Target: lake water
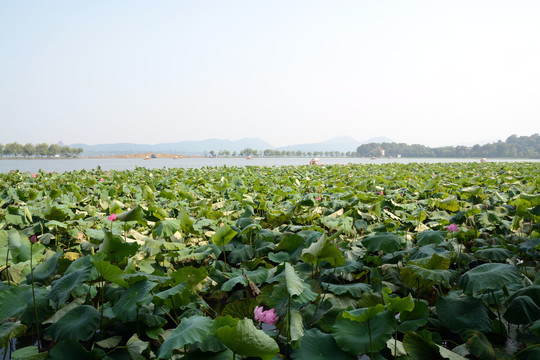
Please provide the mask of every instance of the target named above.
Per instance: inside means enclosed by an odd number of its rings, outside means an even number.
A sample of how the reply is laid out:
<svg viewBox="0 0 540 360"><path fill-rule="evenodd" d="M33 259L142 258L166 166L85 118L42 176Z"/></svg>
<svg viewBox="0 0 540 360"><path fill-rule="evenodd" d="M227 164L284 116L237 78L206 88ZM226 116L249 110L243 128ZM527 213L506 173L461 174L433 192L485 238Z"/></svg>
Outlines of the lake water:
<svg viewBox="0 0 540 360"><path fill-rule="evenodd" d="M0 159L0 172L4 173L14 170L29 172L46 171L63 172L77 170L90 170L99 167L109 170L131 170L137 167L154 168L193 168L226 166L231 167L256 166L296 166L309 164L310 158L254 158L250 160L243 158L193 158L167 159L163 158L147 160L139 159ZM471 158L380 158L375 159L365 158L321 158L321 164L374 164L397 163L409 163L413 162L426 163L471 162L479 162L481 159ZM488 159L488 162L540 162L540 159Z"/></svg>

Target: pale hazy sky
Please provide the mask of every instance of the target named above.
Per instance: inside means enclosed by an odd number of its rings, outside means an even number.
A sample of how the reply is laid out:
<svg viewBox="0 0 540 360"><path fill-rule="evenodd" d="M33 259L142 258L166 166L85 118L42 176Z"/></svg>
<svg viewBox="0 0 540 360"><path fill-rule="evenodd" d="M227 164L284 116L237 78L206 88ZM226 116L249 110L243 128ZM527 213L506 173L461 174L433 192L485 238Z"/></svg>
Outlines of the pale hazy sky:
<svg viewBox="0 0 540 360"><path fill-rule="evenodd" d="M131 142L148 144L215 138L236 140L245 137L258 137L276 146L322 141L345 134L361 140L383 135L396 141L437 146L503 140L512 134L527 135L540 132L540 1L432 1L345 1L285 0L99 1L30 1L0 0L0 142L98 143Z"/></svg>

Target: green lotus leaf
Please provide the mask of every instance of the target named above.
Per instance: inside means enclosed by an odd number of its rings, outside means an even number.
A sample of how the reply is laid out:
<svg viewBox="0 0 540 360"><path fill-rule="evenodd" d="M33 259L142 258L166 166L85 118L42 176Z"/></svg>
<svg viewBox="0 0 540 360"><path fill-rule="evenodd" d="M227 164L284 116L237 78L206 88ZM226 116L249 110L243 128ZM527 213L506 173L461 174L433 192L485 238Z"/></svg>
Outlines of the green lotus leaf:
<svg viewBox="0 0 540 360"><path fill-rule="evenodd" d="M212 237L212 241L215 245L219 246L223 246L229 243L237 234L238 233L229 226L225 224L224 225L220 227Z"/></svg>
<svg viewBox="0 0 540 360"><path fill-rule="evenodd" d="M231 278L222 285L221 289L224 291L230 291L236 284L240 283L246 286L249 284L249 280L259 284L266 280L268 272L268 270L264 268L260 268L253 271L248 271L237 269L232 269L232 273L227 273L226 276L231 276Z"/></svg>
<svg viewBox="0 0 540 360"><path fill-rule="evenodd" d="M536 238L520 243L518 247L520 251L531 256L537 256L540 252L538 248L540 244L540 238Z"/></svg>
<svg viewBox="0 0 540 360"><path fill-rule="evenodd" d="M371 307L355 309L355 310L346 311L342 313L343 318L352 320L358 322L363 322L374 319L377 315L385 310L385 306L381 304L376 305Z"/></svg>
<svg viewBox="0 0 540 360"><path fill-rule="evenodd" d="M397 313L401 313L405 311L410 312L414 309L415 304L411 294L404 298L397 297L390 297L386 292L383 296L387 307L391 311Z"/></svg>
<svg viewBox="0 0 540 360"><path fill-rule="evenodd" d="M66 274L59 279L52 282L51 290L46 297L55 302L59 306L65 303L66 300L70 297L70 293L76 288L84 283L88 278L90 274L90 269L83 267L66 275Z"/></svg>
<svg viewBox="0 0 540 360"><path fill-rule="evenodd" d="M25 333L27 327L19 321L15 322L8 322L0 325L0 347L5 348L8 343L11 339L16 338L21 335Z"/></svg>
<svg viewBox="0 0 540 360"><path fill-rule="evenodd" d="M296 273L295 269L289 263L285 263L284 273L284 277L287 290L290 296L297 296L303 293L305 289L304 283L300 277Z"/></svg>
<svg viewBox="0 0 540 360"><path fill-rule="evenodd" d="M403 341L403 345L405 350L412 360L420 360L443 359L440 353L437 345L433 342L431 333L427 330L422 330L420 333L408 332L404 335Z"/></svg>
<svg viewBox="0 0 540 360"><path fill-rule="evenodd" d="M458 286L463 289L466 294L473 295L477 294L485 290L496 290L501 288L505 285L507 285L520 282L522 277L520 271L516 266L500 263L486 263L478 266L468 271L461 276L458 281Z"/></svg>
<svg viewBox="0 0 540 360"><path fill-rule="evenodd" d="M141 341L138 336L135 334L127 341L126 346L129 354L133 360L143 360L146 358L141 354L148 348L149 344L150 343Z"/></svg>
<svg viewBox="0 0 540 360"><path fill-rule="evenodd" d="M154 228L153 231L155 238L167 238L171 236L180 230L181 226L179 221L175 219L163 219L158 222Z"/></svg>
<svg viewBox="0 0 540 360"><path fill-rule="evenodd" d="M96 344L102 348L106 349L110 349L114 348L119 345L120 341L121 343L122 337L120 336L113 336L96 342Z"/></svg>
<svg viewBox="0 0 540 360"><path fill-rule="evenodd" d="M508 306L506 311L503 316L508 322L515 324L531 324L540 318L540 308L534 301L531 297L524 295L513 297Z"/></svg>
<svg viewBox="0 0 540 360"><path fill-rule="evenodd" d="M99 327L100 319L100 314L94 307L86 305L82 305L77 307L76 307L68 312L61 318L47 329L47 333L55 339L55 341L77 339L85 339L92 335L94 331Z"/></svg>
<svg viewBox="0 0 540 360"><path fill-rule="evenodd" d="M146 280L142 280L131 285L126 289L112 308L112 312L119 318L126 322L132 321L136 320L137 314L137 307L140 305L146 305L150 303L152 299L150 292L158 283Z"/></svg>
<svg viewBox="0 0 540 360"><path fill-rule="evenodd" d="M181 230L185 233L193 233L194 231L193 222L185 208L181 208L178 215L178 219L180 223Z"/></svg>
<svg viewBox="0 0 540 360"><path fill-rule="evenodd" d="M213 324L212 318L195 315L188 318L184 318L181 322L167 338L160 348L158 354L158 359L168 359L172 357L174 349L181 349L186 345L204 341L209 334L209 331Z"/></svg>
<svg viewBox="0 0 540 360"><path fill-rule="evenodd" d="M269 253L268 255L268 259L271 261L279 264L290 260L290 254L284 251L279 251L281 252L273 253Z"/></svg>
<svg viewBox="0 0 540 360"><path fill-rule="evenodd" d="M400 313L399 321L401 322L398 326L398 330L403 333L410 331L415 331L419 328L426 325L428 322L429 308L427 302L424 300L414 300L414 308L410 311L404 311Z"/></svg>
<svg viewBox="0 0 540 360"><path fill-rule="evenodd" d="M385 311L376 315L371 319L361 323L339 316L334 326L332 335L339 346L344 350L353 355L357 355L380 351L386 347L386 342L390 339L394 329L394 325L395 321L394 317L390 311ZM358 314L362 318L365 314ZM370 316L365 316L367 319Z"/></svg>
<svg viewBox="0 0 540 360"><path fill-rule="evenodd" d="M309 263L317 265L326 260L334 267L344 265L346 258L334 242L328 238L324 233L316 242L311 244L308 248L303 250L301 256L303 261Z"/></svg>
<svg viewBox="0 0 540 360"><path fill-rule="evenodd" d="M420 278L425 282L425 285L431 285L437 283L441 283L448 285L455 279L455 271L449 269L450 263L450 259L445 258L435 254L430 258L418 259L410 263L404 268L400 272L402 278L405 283L412 287L417 286L417 279Z"/></svg>
<svg viewBox="0 0 540 360"><path fill-rule="evenodd" d="M348 354L338 347L332 335L324 333L317 329L313 328L305 332L299 348L292 351L291 356L292 360L325 360L329 359L338 360L353 360L357 357Z"/></svg>
<svg viewBox="0 0 540 360"><path fill-rule="evenodd" d="M295 309L291 309L290 314L290 321L288 315L287 315L285 320L289 323L290 331L290 340L294 342L299 340L303 338L304 332L303 319L302 314L299 310Z"/></svg>
<svg viewBox="0 0 540 360"><path fill-rule="evenodd" d="M391 253L402 249L401 239L398 235L391 233L377 233L361 240L361 243L366 247L369 252L377 252L381 251L384 253Z"/></svg>
<svg viewBox="0 0 540 360"><path fill-rule="evenodd" d="M145 184L142 189L142 196L144 200L151 202L154 200L154 192L152 188L147 184Z"/></svg>
<svg viewBox="0 0 540 360"><path fill-rule="evenodd" d="M224 316L228 315L232 317L241 319L246 318L253 318L254 314L254 310L258 303L255 299L252 298L240 299L227 304L220 315Z"/></svg>
<svg viewBox="0 0 540 360"><path fill-rule="evenodd" d="M99 248L98 252L106 254L111 261L117 261L125 259L131 257L137 252L139 244L135 243L129 243L125 242L123 238L119 235L113 235L111 231L104 230L104 239L102 243Z"/></svg>
<svg viewBox="0 0 540 360"><path fill-rule="evenodd" d="M480 359L493 360L497 358L495 351L489 341L483 333L479 331L473 330L467 330L463 332L463 337L466 341L466 346L470 353Z"/></svg>
<svg viewBox="0 0 540 360"><path fill-rule="evenodd" d="M540 305L540 285L531 285L533 286L528 286L520 289L514 292L506 301L511 302L515 297L520 296L527 296L531 298L534 302L535 304Z"/></svg>
<svg viewBox="0 0 540 360"><path fill-rule="evenodd" d="M256 328L251 319L242 319L244 320L239 320L236 326L225 326L221 327L215 331L215 336L224 344L235 353L244 356L259 357L265 360L270 360L279 353L279 347L275 340L262 331Z"/></svg>
<svg viewBox="0 0 540 360"><path fill-rule="evenodd" d="M452 291L446 296L440 296L436 303L437 314L440 320L451 330L457 332L467 329L472 329L487 332L491 331L492 323L490 319L488 310L480 299L471 297L456 291Z"/></svg>
<svg viewBox="0 0 540 360"><path fill-rule="evenodd" d="M62 340L56 344L50 352L47 359L54 360L76 359L79 360L97 360L102 358L103 356L96 351L88 351L76 340Z"/></svg>
<svg viewBox="0 0 540 360"><path fill-rule="evenodd" d="M187 266L177 270L171 274L172 279L174 280L176 284L180 284L186 282L188 288L192 290L202 282L208 275L208 271L203 267L198 268L191 266Z"/></svg>
<svg viewBox="0 0 540 360"><path fill-rule="evenodd" d="M446 232L442 231L425 230L417 234L417 244L418 246L422 246L430 244L438 244L445 241Z"/></svg>
<svg viewBox="0 0 540 360"><path fill-rule="evenodd" d="M36 266L33 272L33 277L34 283L46 283L48 279L49 279L55 274L58 267L58 260L63 253L59 252L53 255L43 262ZM32 275L28 273L27 278L27 283L31 283L32 279Z"/></svg>
<svg viewBox="0 0 540 360"><path fill-rule="evenodd" d="M38 347L36 346L29 346L18 349L12 353L11 354L11 360L35 360L46 359L48 354L45 352L41 352L40 354Z"/></svg>
<svg viewBox="0 0 540 360"><path fill-rule="evenodd" d="M513 256L513 253L506 249L498 248L490 248L486 249L482 249L478 250L473 255L478 259L489 261L499 262L503 262L507 259Z"/></svg>
<svg viewBox="0 0 540 360"><path fill-rule="evenodd" d="M141 224L144 224L143 211L141 207L140 206L136 206L136 207L130 210L121 213L116 215L116 220L128 222L129 221L136 221Z"/></svg>
<svg viewBox="0 0 540 360"><path fill-rule="evenodd" d="M452 212L456 212L461 209L460 208L459 202L455 196L450 196L443 200L437 201L437 206L442 209Z"/></svg>
<svg viewBox="0 0 540 360"><path fill-rule="evenodd" d="M43 215L46 220L49 220L64 221L74 216L73 212L71 211L67 205L57 205L59 206L53 205L55 206L50 206L46 207L43 211Z"/></svg>
<svg viewBox="0 0 540 360"><path fill-rule="evenodd" d="M44 321L42 321L42 324L51 324L56 322L61 318L68 312L77 307L84 304L85 300L85 297L80 297L76 298L71 301L56 311L51 317Z"/></svg>
<svg viewBox="0 0 540 360"><path fill-rule="evenodd" d="M344 285L336 284L332 284L321 282L321 287L334 294L338 295L342 295L348 293L354 297L359 298L363 295L361 294L372 290L372 287L368 284L364 283L360 283L342 284Z"/></svg>
<svg viewBox="0 0 540 360"><path fill-rule="evenodd" d="M12 256L12 262L17 263L27 261L30 259L30 242L25 236L21 237L18 231L14 229L10 229L8 237L8 249Z"/></svg>
<svg viewBox="0 0 540 360"><path fill-rule="evenodd" d="M109 281L116 284L126 288L128 287L128 283L124 280L124 272L117 266L112 264L108 261L103 260L101 261L92 261L97 270L105 280Z"/></svg>
<svg viewBox="0 0 540 360"><path fill-rule="evenodd" d="M298 234L293 234L287 233L289 234L284 234L283 238L279 242L276 249L278 251L285 251L290 254L291 261L295 261L299 259L302 252L306 245L306 239Z"/></svg>
<svg viewBox="0 0 540 360"><path fill-rule="evenodd" d="M521 360L537 360L540 356L540 347L532 347L519 352L516 356L516 359Z"/></svg>
<svg viewBox="0 0 540 360"><path fill-rule="evenodd" d="M189 291L186 292L186 283L182 283L169 289L156 293L153 297L152 302L158 306L167 305L170 309L175 309L182 306L186 306L189 302Z"/></svg>

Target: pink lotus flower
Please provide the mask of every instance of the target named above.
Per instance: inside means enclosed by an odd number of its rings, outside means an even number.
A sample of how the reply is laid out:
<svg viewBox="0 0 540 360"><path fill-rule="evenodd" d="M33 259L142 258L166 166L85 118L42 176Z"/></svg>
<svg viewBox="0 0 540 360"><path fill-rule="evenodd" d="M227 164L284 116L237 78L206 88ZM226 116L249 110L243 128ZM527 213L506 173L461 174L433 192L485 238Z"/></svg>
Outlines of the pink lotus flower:
<svg viewBox="0 0 540 360"><path fill-rule="evenodd" d="M29 240L31 244L34 244L38 242L38 240L35 234L31 236Z"/></svg>
<svg viewBox="0 0 540 360"><path fill-rule="evenodd" d="M116 221L117 216L116 215L114 212L113 214L112 214L106 218L108 219L108 220L112 222Z"/></svg>
<svg viewBox="0 0 540 360"><path fill-rule="evenodd" d="M102 182L105 180L102 178L100 178L99 181Z"/></svg>
<svg viewBox="0 0 540 360"><path fill-rule="evenodd" d="M108 172L106 173L109 175L112 173Z"/></svg>
<svg viewBox="0 0 540 360"><path fill-rule="evenodd" d="M264 311L262 306L256 306L254 312L254 319L257 321L263 322L267 324L271 325L275 324L278 320L279 318L275 312L275 308L269 309L271 310Z"/></svg>
<svg viewBox="0 0 540 360"><path fill-rule="evenodd" d="M34 178L36 178L36 174L33 173L32 176Z"/></svg>
<svg viewBox="0 0 540 360"><path fill-rule="evenodd" d="M379 192L379 195L383 195L384 194L382 190Z"/></svg>
<svg viewBox="0 0 540 360"><path fill-rule="evenodd" d="M451 224L447 226L447 231L450 232L455 232L459 231L459 230L458 226L454 224Z"/></svg>
<svg viewBox="0 0 540 360"><path fill-rule="evenodd" d="M411 181L413 180L410 178L408 178L409 183Z"/></svg>
<svg viewBox="0 0 540 360"><path fill-rule="evenodd" d="M321 200L321 196L319 196L314 200Z"/></svg>

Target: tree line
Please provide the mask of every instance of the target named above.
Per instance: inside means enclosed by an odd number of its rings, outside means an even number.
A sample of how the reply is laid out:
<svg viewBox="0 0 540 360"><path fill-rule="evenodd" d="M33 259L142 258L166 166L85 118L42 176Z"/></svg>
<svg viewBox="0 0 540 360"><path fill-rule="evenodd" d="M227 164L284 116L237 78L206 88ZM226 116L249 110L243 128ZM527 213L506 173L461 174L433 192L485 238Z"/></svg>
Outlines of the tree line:
<svg viewBox="0 0 540 360"><path fill-rule="evenodd" d="M539 134L534 134L530 136L521 136L513 135L507 138L504 142L500 140L498 142L481 145L475 145L471 147L463 146L450 146L433 148L417 144L410 145L403 143L370 143L359 146L356 151L358 155L367 157L376 156L397 157L395 156L410 157L436 157L440 158L451 157L461 158L476 157L505 158L540 158L540 138Z"/></svg>
<svg viewBox="0 0 540 360"><path fill-rule="evenodd" d="M352 151L347 152L333 151L318 151L284 150L275 150L273 149L259 150L248 148L238 151L221 150L217 152L213 150L204 153L204 155L214 157L218 156L233 157L241 156L242 157L246 156L263 157L347 157L356 156L356 152Z"/></svg>
<svg viewBox="0 0 540 360"><path fill-rule="evenodd" d="M0 144L0 155L10 157L75 157L79 155L83 152L83 148L72 148L68 146L63 146L55 144L40 143L35 145L30 143L23 145L16 142L4 144Z"/></svg>

